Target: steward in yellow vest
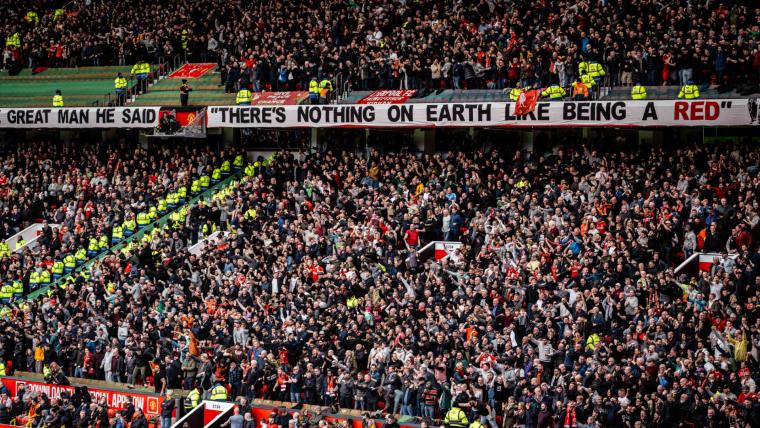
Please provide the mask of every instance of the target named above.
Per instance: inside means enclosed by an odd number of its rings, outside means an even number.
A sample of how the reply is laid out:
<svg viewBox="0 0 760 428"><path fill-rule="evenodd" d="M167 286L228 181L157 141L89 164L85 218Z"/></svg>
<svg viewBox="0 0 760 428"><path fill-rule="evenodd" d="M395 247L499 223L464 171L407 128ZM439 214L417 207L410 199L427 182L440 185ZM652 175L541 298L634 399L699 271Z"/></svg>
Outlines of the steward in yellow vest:
<svg viewBox="0 0 760 428"><path fill-rule="evenodd" d="M64 107L64 102L63 97L60 90L56 90L52 103L53 107Z"/></svg>
<svg viewBox="0 0 760 428"><path fill-rule="evenodd" d="M678 99L695 99L700 97L699 89L697 85L693 84L693 80L688 80L686 85L683 85L678 95Z"/></svg>
<svg viewBox="0 0 760 428"><path fill-rule="evenodd" d="M320 92L319 83L316 76L313 76L309 84L309 100L311 104L319 104Z"/></svg>
<svg viewBox="0 0 760 428"><path fill-rule="evenodd" d="M444 426L448 428L467 428L469 422L465 412L456 406L452 406L452 407L446 414L444 418Z"/></svg>
<svg viewBox="0 0 760 428"><path fill-rule="evenodd" d="M249 105L251 104L252 96L251 91L245 88L239 90L236 97L236 104L239 105Z"/></svg>
<svg viewBox="0 0 760 428"><path fill-rule="evenodd" d="M647 96L646 88L638 83L636 83L633 87L631 91L631 98L634 100L644 100L648 97Z"/></svg>

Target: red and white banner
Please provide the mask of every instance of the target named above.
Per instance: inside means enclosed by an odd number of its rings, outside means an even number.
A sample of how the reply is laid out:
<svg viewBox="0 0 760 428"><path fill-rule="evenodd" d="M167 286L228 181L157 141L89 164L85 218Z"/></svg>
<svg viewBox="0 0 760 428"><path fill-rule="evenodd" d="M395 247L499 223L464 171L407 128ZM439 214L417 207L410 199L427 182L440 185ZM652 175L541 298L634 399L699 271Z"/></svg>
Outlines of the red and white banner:
<svg viewBox="0 0 760 428"><path fill-rule="evenodd" d="M463 244L461 242L451 241L436 241L434 249L434 257L436 261L441 260L451 255L456 249L461 248Z"/></svg>
<svg viewBox="0 0 760 428"><path fill-rule="evenodd" d="M376 91L357 101L357 104L403 104L416 93L416 90L382 90L380 91Z"/></svg>
<svg viewBox="0 0 760 428"><path fill-rule="evenodd" d="M643 127L748 126L760 125L759 99L721 100L592 101L584 102L538 102L533 111L523 115L515 114L515 102L492 103L440 103L313 105L281 106L242 106L208 107L208 127L309 128L333 127L356 128L391 127L395 128L470 127Z"/></svg>
<svg viewBox="0 0 760 428"><path fill-rule="evenodd" d="M113 409L120 410L124 409L129 402L132 402L136 408L142 409L147 416L152 416L160 414L160 403L161 397L157 394L145 394L122 392L110 390L91 388L88 385L88 390L93 401L99 402L104 399L108 407ZM0 379L5 386L11 396L16 396L20 385L24 384L27 392L33 391L46 394L49 398L54 399L60 398L63 391L73 395L75 388L72 386L63 386L47 384L39 382L22 380L17 378L4 377Z"/></svg>
<svg viewBox="0 0 760 428"><path fill-rule="evenodd" d="M306 97L306 92L270 92L254 94L252 106L213 106L208 108L207 122L209 128L414 128L459 127L527 128L540 127L687 127L760 126L760 98L715 100L690 100L554 102L538 102L534 110L525 115L515 114L515 102L467 103L354 104L320 105L291 105ZM0 128L32 129L43 128L149 128L158 126L159 107L107 107L99 108L0 108Z"/></svg>
<svg viewBox="0 0 760 428"><path fill-rule="evenodd" d="M194 78L198 78L216 66L218 64L212 63L189 63L183 65L168 76L169 78L188 79Z"/></svg>
<svg viewBox="0 0 760 428"><path fill-rule="evenodd" d="M308 96L308 92L304 91L287 91L283 92L256 92L252 93L251 105L259 105L263 106L272 105L295 105L297 104Z"/></svg>

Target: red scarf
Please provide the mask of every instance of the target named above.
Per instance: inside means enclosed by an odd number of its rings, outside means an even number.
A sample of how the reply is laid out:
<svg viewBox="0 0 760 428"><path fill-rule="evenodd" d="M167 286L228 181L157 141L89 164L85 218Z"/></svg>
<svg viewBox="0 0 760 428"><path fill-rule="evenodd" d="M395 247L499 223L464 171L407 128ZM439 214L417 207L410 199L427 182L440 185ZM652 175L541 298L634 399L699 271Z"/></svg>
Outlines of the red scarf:
<svg viewBox="0 0 760 428"><path fill-rule="evenodd" d="M567 428L575 427L576 425L576 413L574 409L569 406L568 406L566 411L566 415L564 420L564 424L563 426Z"/></svg>

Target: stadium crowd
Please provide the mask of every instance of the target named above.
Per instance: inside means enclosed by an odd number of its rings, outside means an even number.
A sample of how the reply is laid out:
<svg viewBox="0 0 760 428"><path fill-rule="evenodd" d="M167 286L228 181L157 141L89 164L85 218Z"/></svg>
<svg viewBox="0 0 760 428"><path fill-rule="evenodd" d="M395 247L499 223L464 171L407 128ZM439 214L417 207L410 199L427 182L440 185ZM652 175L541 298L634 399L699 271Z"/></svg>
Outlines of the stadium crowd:
<svg viewBox="0 0 760 428"><path fill-rule="evenodd" d="M190 188L192 176L208 174L221 163L216 154L203 146L191 148L184 146L146 150L132 147L122 140L111 144L88 143L80 141L65 145L46 142L40 147L23 144L11 144L3 148L0 175L0 204L1 216L0 239L5 241L33 223L44 223L38 238L27 242L21 237L15 238L13 252L7 242L0 243L3 261L0 265L0 274L4 281L0 290L0 300L6 304L12 296L16 298L51 284L117 242L137 231L137 227L153 221L179 203L168 196Z"/></svg>
<svg viewBox="0 0 760 428"><path fill-rule="evenodd" d="M468 420L492 427L755 427L760 419L758 392L760 278L758 172L760 150L746 145L683 145L666 148L634 144L591 146L568 144L537 155L512 148L418 155L407 151L359 156L349 153L285 153L241 168L244 178L206 202L191 207L186 218L128 251L119 251L93 264L86 274L75 273L72 283L32 302L12 305L0 321L0 352L13 369L43 372L53 383L66 383L71 376L153 386L157 392L195 388L204 397L233 399L242 406L256 398L388 412L440 424L451 408L462 409ZM101 413L95 405L75 409L66 402L32 394L0 400L0 421L32 411L36 422L65 417L85 424ZM721 253L712 266L693 279L674 273L674 266L697 250ZM439 263L417 250L434 240L459 241L463 245ZM229 232L207 243L201 255L190 254L187 247L213 230Z"/></svg>
<svg viewBox="0 0 760 428"><path fill-rule="evenodd" d="M581 76L582 62L597 62L605 68L607 85L643 85L684 84L691 79L700 84L760 82L759 7L752 2L617 0L594 2L586 0L554 0L538 3L529 0L460 2L450 0L428 1L313 1L246 2L216 0L200 2L185 0L170 3L132 0L116 2L84 1L22 2L1 0L4 15L0 19L4 68L17 72L22 67L130 65L141 59L157 60L183 54L192 62L218 62L223 85L238 84L241 78L256 90L305 90L311 77L335 79L340 85L350 81L354 89L497 88L532 85L546 87L555 82L565 87Z"/></svg>

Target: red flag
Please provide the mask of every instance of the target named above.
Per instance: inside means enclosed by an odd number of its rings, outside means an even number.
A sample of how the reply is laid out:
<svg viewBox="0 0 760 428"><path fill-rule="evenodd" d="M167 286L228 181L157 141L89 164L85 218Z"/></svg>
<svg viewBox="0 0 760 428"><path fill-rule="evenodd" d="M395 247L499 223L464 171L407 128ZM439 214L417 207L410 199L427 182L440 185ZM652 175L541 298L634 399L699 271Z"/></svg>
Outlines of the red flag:
<svg viewBox="0 0 760 428"><path fill-rule="evenodd" d="M535 109L540 94L539 90L534 89L522 92L519 97L516 104L514 114L520 116L526 115L531 112Z"/></svg>

